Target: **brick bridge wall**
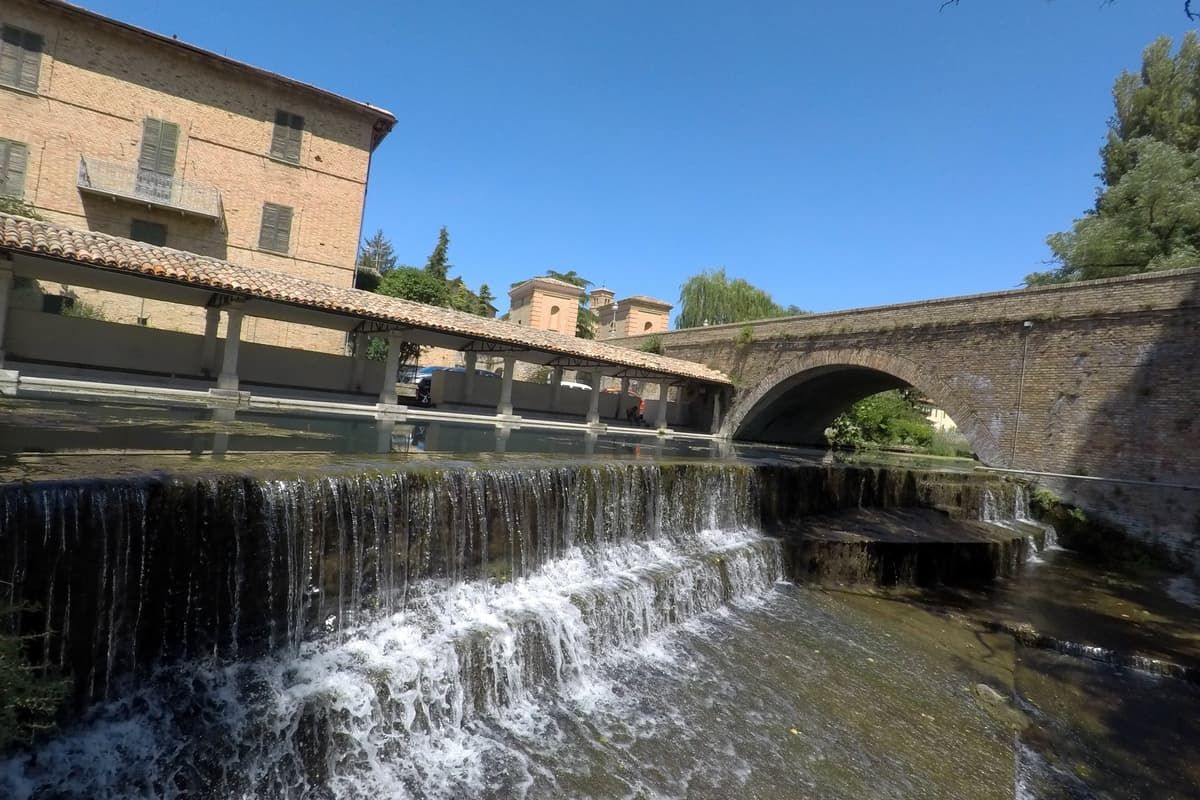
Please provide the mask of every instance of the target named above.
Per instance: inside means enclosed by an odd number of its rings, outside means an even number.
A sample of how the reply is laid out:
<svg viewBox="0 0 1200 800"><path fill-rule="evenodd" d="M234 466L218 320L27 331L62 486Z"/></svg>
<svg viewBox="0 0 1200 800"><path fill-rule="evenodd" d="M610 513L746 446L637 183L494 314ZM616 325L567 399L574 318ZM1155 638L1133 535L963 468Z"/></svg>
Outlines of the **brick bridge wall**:
<svg viewBox="0 0 1200 800"><path fill-rule="evenodd" d="M738 438L812 444L834 415L859 398L896 385L911 384L950 414L986 465L1197 487L1200 481L1200 268L1097 281L673 332L661 335L666 354L707 364L731 375L736 385L722 430ZM1200 571L1200 490L1059 479L1043 481L1090 511L1168 547ZM637 348L641 338L620 341Z"/></svg>

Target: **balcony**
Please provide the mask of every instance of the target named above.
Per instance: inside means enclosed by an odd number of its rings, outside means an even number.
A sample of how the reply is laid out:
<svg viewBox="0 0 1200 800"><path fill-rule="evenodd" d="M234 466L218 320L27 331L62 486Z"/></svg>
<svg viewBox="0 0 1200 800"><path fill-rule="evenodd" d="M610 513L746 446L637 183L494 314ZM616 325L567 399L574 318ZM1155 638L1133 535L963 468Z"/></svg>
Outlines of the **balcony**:
<svg viewBox="0 0 1200 800"><path fill-rule="evenodd" d="M117 200L122 200L159 209L220 221L222 215L222 204L220 192L216 187L138 169L136 165L119 164L89 157L80 157L77 184L80 191Z"/></svg>

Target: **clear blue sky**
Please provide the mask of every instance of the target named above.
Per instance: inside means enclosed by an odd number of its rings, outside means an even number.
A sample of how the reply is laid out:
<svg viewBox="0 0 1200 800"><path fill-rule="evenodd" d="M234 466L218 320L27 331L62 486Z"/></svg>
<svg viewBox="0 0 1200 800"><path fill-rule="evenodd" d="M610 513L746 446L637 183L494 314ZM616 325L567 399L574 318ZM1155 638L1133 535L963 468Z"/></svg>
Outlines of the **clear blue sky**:
<svg viewBox="0 0 1200 800"><path fill-rule="evenodd" d="M575 271L624 295L641 292L675 302L682 280L715 265L766 289L781 303L826 310L1014 287L1048 257L1044 236L1067 227L1093 200L1113 81L1120 70L1138 68L1142 47L1162 33L1178 40L1189 26L1178 0L970 0L938 14L939 0L802 0L744 3L703 0L380 0L186 3L157 0L81 0L95 10L392 110L400 120L373 162L364 233L383 228L405 263L423 264L442 224L451 230L451 262L472 288L486 281L503 300L509 283L551 268Z"/></svg>

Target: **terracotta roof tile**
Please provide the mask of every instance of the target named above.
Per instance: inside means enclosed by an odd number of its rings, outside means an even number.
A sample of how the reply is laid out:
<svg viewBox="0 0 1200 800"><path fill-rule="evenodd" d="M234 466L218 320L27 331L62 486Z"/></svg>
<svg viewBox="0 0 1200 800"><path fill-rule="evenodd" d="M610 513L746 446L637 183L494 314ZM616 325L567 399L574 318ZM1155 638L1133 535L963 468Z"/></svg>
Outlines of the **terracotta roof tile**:
<svg viewBox="0 0 1200 800"><path fill-rule="evenodd" d="M667 376L726 385L731 383L724 374L693 362L638 351L593 340L586 340L355 289L336 287L277 272L235 264L231 262L111 236L0 214L0 248L36 255L49 256L134 274L270 301L483 340L499 344L641 370Z"/></svg>

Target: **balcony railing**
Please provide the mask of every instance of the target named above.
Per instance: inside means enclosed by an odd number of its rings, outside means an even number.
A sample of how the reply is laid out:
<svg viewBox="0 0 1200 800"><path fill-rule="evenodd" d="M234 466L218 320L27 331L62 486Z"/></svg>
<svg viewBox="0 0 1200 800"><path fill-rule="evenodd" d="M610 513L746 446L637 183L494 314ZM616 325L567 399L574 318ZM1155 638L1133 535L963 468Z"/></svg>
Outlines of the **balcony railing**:
<svg viewBox="0 0 1200 800"><path fill-rule="evenodd" d="M136 165L121 164L83 156L79 163L77 186L81 191L182 213L218 220L222 217L221 195L216 187L185 180L175 177L138 169Z"/></svg>

